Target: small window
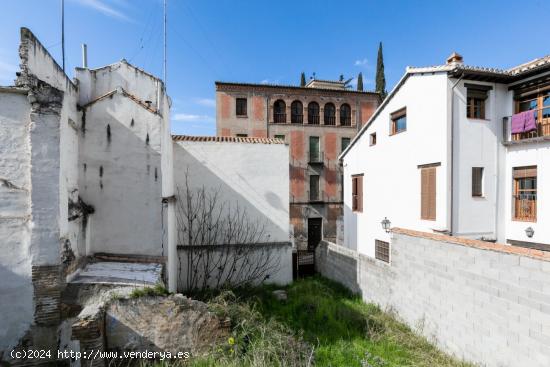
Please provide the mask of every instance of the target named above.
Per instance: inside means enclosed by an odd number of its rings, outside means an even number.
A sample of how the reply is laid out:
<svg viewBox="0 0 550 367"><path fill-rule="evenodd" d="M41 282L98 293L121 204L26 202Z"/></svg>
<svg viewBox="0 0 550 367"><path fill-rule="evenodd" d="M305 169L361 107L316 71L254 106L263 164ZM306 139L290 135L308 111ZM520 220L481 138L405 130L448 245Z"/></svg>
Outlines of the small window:
<svg viewBox="0 0 550 367"><path fill-rule="evenodd" d="M401 132L406 131L407 127L406 111L406 107L401 109L391 114L391 135L397 134Z"/></svg>
<svg viewBox="0 0 550 367"><path fill-rule="evenodd" d="M236 137L248 137L248 134L236 134Z"/></svg>
<svg viewBox="0 0 550 367"><path fill-rule="evenodd" d="M320 138L317 136L310 136L309 139L309 162L320 162L322 157L320 150Z"/></svg>
<svg viewBox="0 0 550 367"><path fill-rule="evenodd" d="M482 197L483 195L483 178L484 168L482 167L472 167L472 197Z"/></svg>
<svg viewBox="0 0 550 367"><path fill-rule="evenodd" d="M436 167L430 167L421 168L421 220L436 220Z"/></svg>
<svg viewBox="0 0 550 367"><path fill-rule="evenodd" d="M336 123L335 110L335 105L332 103L326 103L324 107L324 124L327 125L335 125Z"/></svg>
<svg viewBox="0 0 550 367"><path fill-rule="evenodd" d="M352 210L355 212L363 212L363 175L352 175Z"/></svg>
<svg viewBox="0 0 550 367"><path fill-rule="evenodd" d="M349 145L351 141L351 138L344 137L342 138L341 139L341 152L343 152Z"/></svg>
<svg viewBox="0 0 550 367"><path fill-rule="evenodd" d="M370 133L370 146L372 146L376 145L376 133L372 133L371 135Z"/></svg>
<svg viewBox="0 0 550 367"><path fill-rule="evenodd" d="M513 216L514 220L519 221L536 222L537 216L537 166L531 166L529 167L518 167L513 169L513 177L514 181L513 194Z"/></svg>
<svg viewBox="0 0 550 367"><path fill-rule="evenodd" d="M284 101L282 100L278 100L274 103L273 112L273 118L275 123L286 123L286 105Z"/></svg>
<svg viewBox="0 0 550 367"><path fill-rule="evenodd" d="M346 103L341 105L340 110L340 125L343 126L351 126L351 110L350 105Z"/></svg>
<svg viewBox="0 0 550 367"><path fill-rule="evenodd" d="M237 98L236 101L236 115L239 116L247 116L247 99L245 98Z"/></svg>
<svg viewBox="0 0 550 367"><path fill-rule="evenodd" d="M277 139L284 141L285 141L285 135L275 135L274 138Z"/></svg>
<svg viewBox="0 0 550 367"><path fill-rule="evenodd" d="M320 123L319 112L319 104L316 102L310 102L308 105L308 124L318 124Z"/></svg>
<svg viewBox="0 0 550 367"><path fill-rule="evenodd" d="M319 175L310 175L310 186L309 197L310 201L319 201L320 199L320 179Z"/></svg>
<svg viewBox="0 0 550 367"><path fill-rule="evenodd" d="M473 87L467 88L467 118L476 119L485 119L485 101L487 98L487 90L480 85L481 89L471 88Z"/></svg>
<svg viewBox="0 0 550 367"><path fill-rule="evenodd" d="M390 251L389 246L390 246L388 242L377 240L375 240L375 258L384 262L389 263L390 259Z"/></svg>

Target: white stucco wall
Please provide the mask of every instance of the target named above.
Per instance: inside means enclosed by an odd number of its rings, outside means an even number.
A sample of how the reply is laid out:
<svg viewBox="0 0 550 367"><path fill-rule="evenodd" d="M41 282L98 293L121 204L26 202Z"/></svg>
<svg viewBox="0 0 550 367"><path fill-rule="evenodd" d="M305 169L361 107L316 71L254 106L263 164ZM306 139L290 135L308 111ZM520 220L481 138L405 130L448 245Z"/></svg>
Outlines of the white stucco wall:
<svg viewBox="0 0 550 367"><path fill-rule="evenodd" d="M265 224L265 242L289 242L289 189L288 146L281 144L262 144L227 142L198 142L180 141L174 143L174 166L175 184L180 193L185 190L185 176L188 169L190 188L204 188L217 191L221 202L233 205L237 204L246 211L249 219ZM278 273L269 280L277 283L287 283L292 280L291 249L289 245L287 250L281 253L281 269ZM178 195L177 200L186 200Z"/></svg>
<svg viewBox="0 0 550 367"><path fill-rule="evenodd" d="M366 255L374 257L375 239L389 241L389 235L383 231L380 222L386 217L392 221L390 225L427 231L448 229L448 179L449 175L447 138L448 132L448 116L447 103L448 87L446 74L441 73L432 75L411 75L383 108L361 137L344 157L344 245ZM420 220L420 178L421 172L418 165L441 163L436 169L436 221ZM352 178L353 174L364 174L363 183L363 213L352 212ZM407 107L407 131L390 136L390 114L402 108ZM369 146L369 137L374 131L377 135L377 143L373 146Z"/></svg>
<svg viewBox="0 0 550 367"><path fill-rule="evenodd" d="M506 168L506 178L503 184L506 199L504 200L505 232L505 240L512 240L550 244L550 142L541 142L532 144L524 144L507 147ZM516 221L512 220L513 216L513 167L537 166L537 217L536 222ZM534 236L531 238L527 237L525 230L528 226L534 228Z"/></svg>
<svg viewBox="0 0 550 367"><path fill-rule="evenodd" d="M79 160L80 179L79 184L82 198L96 210L89 218L90 233L88 255L99 252L158 256L163 254L161 219L161 117L147 110L121 93L116 93L111 97L106 98L88 106L85 111L85 131L81 132ZM107 135L107 125L110 126L110 140Z"/></svg>
<svg viewBox="0 0 550 367"><path fill-rule="evenodd" d="M30 139L29 135L30 123L29 115L30 109L26 94L8 92L0 90L0 180L0 249L0 319L0 352L12 348L23 335L33 321L33 290L31 278L30 237L31 233L30 170Z"/></svg>
<svg viewBox="0 0 550 367"><path fill-rule="evenodd" d="M487 239L497 239L499 174L499 160L503 159L502 132L502 117L511 105L508 100L509 93L505 85L494 83L466 81L462 80L456 86L454 90L453 124L454 128L453 140L454 158L453 164L454 168L453 187L454 198L453 209L453 235L478 239L483 237ZM469 119L466 114L467 110L466 105L467 89L465 83L491 87L485 106L485 119ZM472 197L472 167L484 167L483 197ZM449 79L450 88L455 84L456 79Z"/></svg>

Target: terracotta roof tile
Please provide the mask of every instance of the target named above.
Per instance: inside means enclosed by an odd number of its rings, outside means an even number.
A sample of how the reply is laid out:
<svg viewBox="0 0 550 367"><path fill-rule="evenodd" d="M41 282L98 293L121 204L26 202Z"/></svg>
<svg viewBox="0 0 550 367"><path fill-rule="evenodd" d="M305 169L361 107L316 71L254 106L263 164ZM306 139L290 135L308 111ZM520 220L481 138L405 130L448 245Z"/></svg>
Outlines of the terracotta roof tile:
<svg viewBox="0 0 550 367"><path fill-rule="evenodd" d="M241 143L264 144L285 144L283 140L270 138L243 137L223 136L200 136L178 135L172 135L172 139L175 141L202 142L218 142Z"/></svg>

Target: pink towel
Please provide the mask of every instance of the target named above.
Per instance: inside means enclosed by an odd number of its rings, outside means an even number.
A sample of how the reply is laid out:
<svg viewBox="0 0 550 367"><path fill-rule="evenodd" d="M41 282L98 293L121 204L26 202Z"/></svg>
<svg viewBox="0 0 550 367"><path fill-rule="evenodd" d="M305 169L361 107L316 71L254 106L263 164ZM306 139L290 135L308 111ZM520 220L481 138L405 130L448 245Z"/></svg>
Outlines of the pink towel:
<svg viewBox="0 0 550 367"><path fill-rule="evenodd" d="M527 132L532 131L537 129L536 118L535 120L535 115L538 111L526 111L525 122L524 131Z"/></svg>
<svg viewBox="0 0 550 367"><path fill-rule="evenodd" d="M529 131L536 130L536 124L535 115L536 111L529 110L515 114L512 117L511 125L513 134L518 133L528 132Z"/></svg>
<svg viewBox="0 0 550 367"><path fill-rule="evenodd" d="M520 133L524 132L525 120L524 116L524 112L519 112L521 113L514 114L511 119L511 131L513 134Z"/></svg>

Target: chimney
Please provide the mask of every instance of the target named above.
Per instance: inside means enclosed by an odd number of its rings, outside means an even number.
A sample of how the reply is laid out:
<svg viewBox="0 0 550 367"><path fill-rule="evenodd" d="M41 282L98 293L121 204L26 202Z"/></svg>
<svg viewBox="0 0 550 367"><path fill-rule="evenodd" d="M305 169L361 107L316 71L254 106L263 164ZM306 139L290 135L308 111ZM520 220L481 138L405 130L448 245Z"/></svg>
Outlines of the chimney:
<svg viewBox="0 0 550 367"><path fill-rule="evenodd" d="M86 44L82 44L82 67L84 68L88 68L87 57L87 46Z"/></svg>
<svg viewBox="0 0 550 367"><path fill-rule="evenodd" d="M454 52L447 58L446 63L447 65L456 64L463 64L463 57L459 54L456 52Z"/></svg>

